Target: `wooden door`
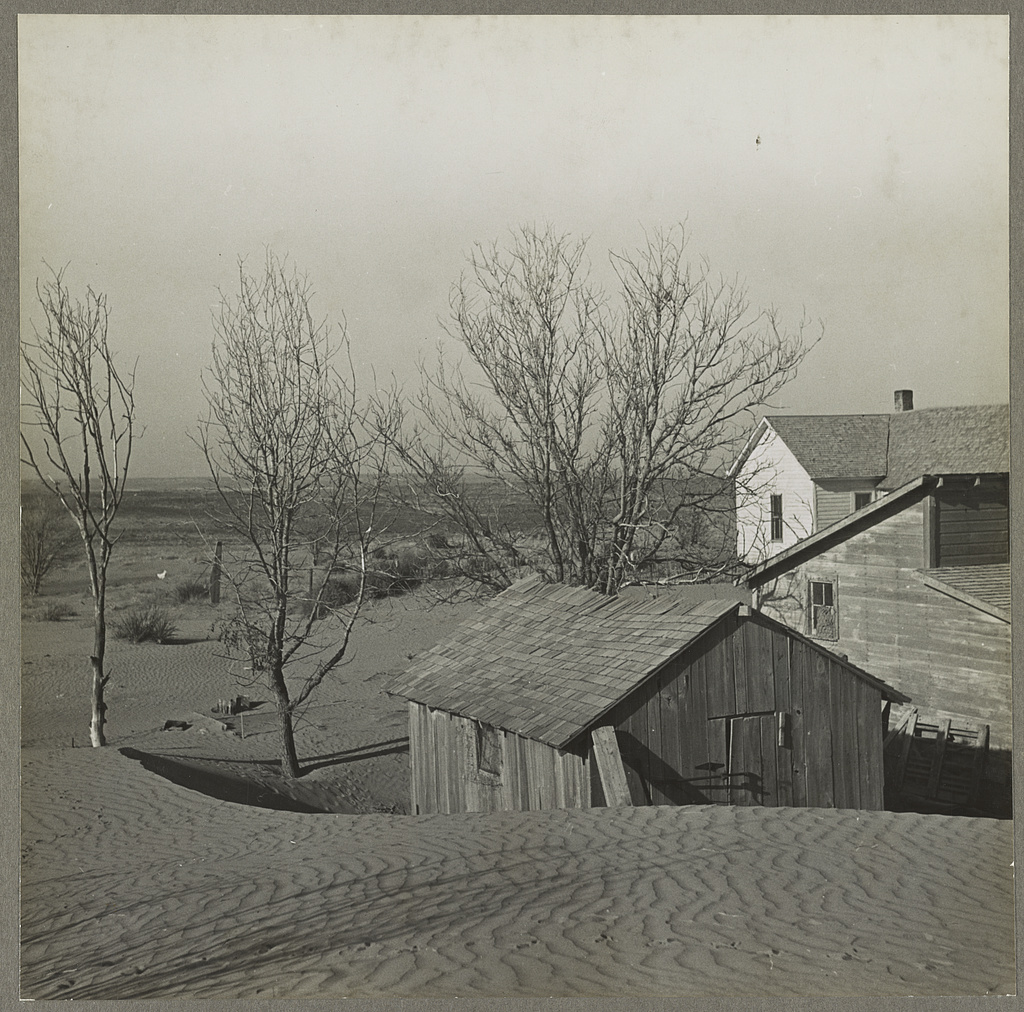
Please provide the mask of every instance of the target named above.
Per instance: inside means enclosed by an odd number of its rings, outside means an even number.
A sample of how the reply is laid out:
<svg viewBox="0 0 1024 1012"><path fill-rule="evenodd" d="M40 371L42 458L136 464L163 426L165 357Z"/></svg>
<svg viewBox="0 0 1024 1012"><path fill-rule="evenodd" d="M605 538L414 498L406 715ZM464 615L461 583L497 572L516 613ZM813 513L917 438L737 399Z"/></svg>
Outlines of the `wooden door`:
<svg viewBox="0 0 1024 1012"><path fill-rule="evenodd" d="M776 807L787 802L779 798L778 758L781 753L784 764L789 753L778 747L779 715L773 713L733 717L730 721L728 779L730 800L733 805Z"/></svg>

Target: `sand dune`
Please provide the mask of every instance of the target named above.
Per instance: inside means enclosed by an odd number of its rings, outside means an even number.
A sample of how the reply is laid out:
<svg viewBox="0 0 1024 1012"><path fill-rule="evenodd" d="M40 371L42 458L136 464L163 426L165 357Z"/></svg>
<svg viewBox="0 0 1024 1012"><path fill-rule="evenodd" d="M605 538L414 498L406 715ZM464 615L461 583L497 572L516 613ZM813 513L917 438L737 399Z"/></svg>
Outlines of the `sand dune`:
<svg viewBox="0 0 1024 1012"><path fill-rule="evenodd" d="M181 641L169 645L109 643L109 749L79 748L86 740L89 619L84 607L75 621L23 623L22 996L35 999L240 998L299 996L963 995L1013 992L1011 823L926 816L802 810L699 808L407 817L409 786L406 704L383 693L383 682L470 613L472 606L432 609L414 595L370 607L347 662L297 724L304 776L288 783L280 773L274 716L267 705L247 715L245 738L211 729L210 707L239 690L221 644L206 639L212 612L201 604L175 610ZM276 793L303 805L362 814L310 814L251 807L224 798L272 803ZM167 719L193 724L188 731L162 731Z"/></svg>
<svg viewBox="0 0 1024 1012"><path fill-rule="evenodd" d="M312 815L268 811L215 801L150 773L115 750L26 750L23 996L35 998L262 997L350 995L817 995L983 994L1013 992L1011 824L931 816L803 810L696 808L423 817ZM77 794L66 785L85 783L89 791Z"/></svg>

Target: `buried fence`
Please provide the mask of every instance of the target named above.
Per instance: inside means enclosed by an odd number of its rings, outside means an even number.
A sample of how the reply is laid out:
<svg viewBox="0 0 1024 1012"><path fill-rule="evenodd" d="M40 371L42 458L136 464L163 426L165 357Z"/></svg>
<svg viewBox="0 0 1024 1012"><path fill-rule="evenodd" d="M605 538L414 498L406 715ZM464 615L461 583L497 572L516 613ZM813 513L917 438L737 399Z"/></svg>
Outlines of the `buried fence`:
<svg viewBox="0 0 1024 1012"><path fill-rule="evenodd" d="M227 730L235 730L235 726L228 721L237 720L237 729L241 738L278 729L279 714L275 705L264 706L266 701L261 700L253 701L242 694L231 698L219 699L211 709L213 719L219 723ZM333 702L320 704L304 705L293 713L293 718L300 722L309 711L332 709L346 706L344 702ZM259 723L268 720L274 722L274 728L259 728ZM204 714L198 714L206 719L210 719ZM168 725L174 723L182 723L169 721Z"/></svg>

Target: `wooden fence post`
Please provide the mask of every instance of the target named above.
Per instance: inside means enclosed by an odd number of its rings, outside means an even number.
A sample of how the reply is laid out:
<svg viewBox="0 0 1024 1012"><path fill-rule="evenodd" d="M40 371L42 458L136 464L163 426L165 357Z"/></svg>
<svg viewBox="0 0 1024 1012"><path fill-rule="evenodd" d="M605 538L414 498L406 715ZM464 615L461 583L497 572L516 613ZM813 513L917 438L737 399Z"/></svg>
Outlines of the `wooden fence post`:
<svg viewBox="0 0 1024 1012"><path fill-rule="evenodd" d="M215 557L211 571L209 589L210 605L218 605L220 601L220 586L221 570L222 548L222 541L218 540L216 546Z"/></svg>

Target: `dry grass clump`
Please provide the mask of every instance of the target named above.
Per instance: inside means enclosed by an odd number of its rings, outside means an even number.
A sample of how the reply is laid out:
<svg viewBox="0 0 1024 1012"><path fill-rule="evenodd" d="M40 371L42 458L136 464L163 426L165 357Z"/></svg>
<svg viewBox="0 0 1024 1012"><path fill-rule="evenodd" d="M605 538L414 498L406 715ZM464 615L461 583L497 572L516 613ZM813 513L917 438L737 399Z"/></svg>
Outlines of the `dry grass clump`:
<svg viewBox="0 0 1024 1012"><path fill-rule="evenodd" d="M154 642L162 644L173 638L177 630L166 611L156 606L134 608L112 624L115 638L126 640L132 643Z"/></svg>
<svg viewBox="0 0 1024 1012"><path fill-rule="evenodd" d="M176 602L180 604L187 604L197 600L207 599L209 591L205 581L195 578L178 583L174 589L174 597Z"/></svg>
<svg viewBox="0 0 1024 1012"><path fill-rule="evenodd" d="M65 602L53 602L45 607L41 614L42 621L53 622L58 622L64 619L74 617L78 614L70 605Z"/></svg>
<svg viewBox="0 0 1024 1012"><path fill-rule="evenodd" d="M364 600L380 600L409 592L434 575L430 570L428 559L414 549L405 547L396 551L379 549L371 554L364 580ZM331 611L346 606L357 599L361 577L360 571L350 571L330 576L327 581L321 596L320 618L326 617ZM305 614L312 606L312 601L304 601L302 605Z"/></svg>

